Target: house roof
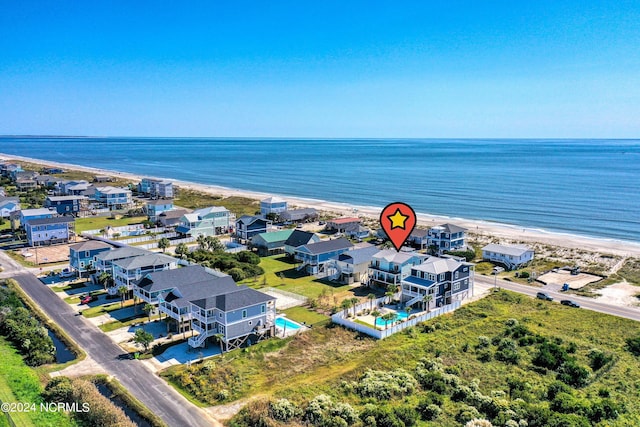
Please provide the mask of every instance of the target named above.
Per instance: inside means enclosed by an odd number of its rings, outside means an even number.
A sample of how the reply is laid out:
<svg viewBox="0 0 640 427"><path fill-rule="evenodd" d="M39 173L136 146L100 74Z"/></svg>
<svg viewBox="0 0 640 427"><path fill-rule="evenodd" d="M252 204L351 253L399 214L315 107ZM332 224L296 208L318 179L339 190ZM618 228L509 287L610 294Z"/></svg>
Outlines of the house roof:
<svg viewBox="0 0 640 427"><path fill-rule="evenodd" d="M422 238L426 237L428 233L428 229L416 228L411 232L410 237L418 238Z"/></svg>
<svg viewBox="0 0 640 427"><path fill-rule="evenodd" d="M257 235L252 237L252 241L257 237L258 237L267 243L275 243L280 241L284 242L290 237L294 230L290 229L280 230L281 231L269 232L261 233Z"/></svg>
<svg viewBox="0 0 640 427"><path fill-rule="evenodd" d="M59 201L80 200L84 200L88 198L86 196L74 195L69 195L67 196L47 196L47 200L54 202Z"/></svg>
<svg viewBox="0 0 640 427"><path fill-rule="evenodd" d="M294 230L289 237L285 242L285 245L296 247L309 243L314 235L315 234L310 232L299 230Z"/></svg>
<svg viewBox="0 0 640 427"><path fill-rule="evenodd" d="M375 254L372 258L384 259L389 262L397 264L402 264L410 260L415 257L424 258L428 256L413 252L398 252L392 249L388 249L386 250L382 250Z"/></svg>
<svg viewBox="0 0 640 427"><path fill-rule="evenodd" d="M24 217L29 216L42 215L49 214L54 215L55 211L45 208L37 208L35 209L24 209L20 211L21 215Z"/></svg>
<svg viewBox="0 0 640 427"><path fill-rule="evenodd" d="M266 203L270 204L277 203L282 203L287 201L283 199L278 197L273 197L273 196L262 200L261 199L261 203Z"/></svg>
<svg viewBox="0 0 640 427"><path fill-rule="evenodd" d="M510 246L497 244L489 244L482 248L483 251L488 251L506 255L513 256L520 256L527 252L533 250L529 247L524 245L514 245Z"/></svg>
<svg viewBox="0 0 640 427"><path fill-rule="evenodd" d="M102 194L118 194L130 192L130 190L129 189L113 187L114 186L106 186L104 187L97 187L96 190L98 191Z"/></svg>
<svg viewBox="0 0 640 427"><path fill-rule="evenodd" d="M247 287L243 285L237 288L236 290L213 297L205 298L198 300L192 301L192 303L204 309L218 308L220 310L226 312L270 301L277 299L271 296Z"/></svg>
<svg viewBox="0 0 640 427"><path fill-rule="evenodd" d="M352 217L349 217L345 218L341 218L333 219L326 222L328 222L336 224L345 224L353 222L361 222L361 220L360 218Z"/></svg>
<svg viewBox="0 0 640 427"><path fill-rule="evenodd" d="M177 262L177 259L166 255L154 253L151 253L147 255L138 256L114 261L114 264L126 270L128 270L145 267L152 266L160 266L168 264Z"/></svg>
<svg viewBox="0 0 640 427"><path fill-rule="evenodd" d="M379 252L378 248L374 246L371 246L363 248L357 249L353 249L331 258L343 262L350 264L357 265L365 263L369 263L374 255Z"/></svg>
<svg viewBox="0 0 640 427"><path fill-rule="evenodd" d="M192 265L186 267L150 273L146 275L138 282L137 286L151 292L171 289L176 287L193 283L201 283L208 280L215 280L222 279L207 272L205 268L199 265Z"/></svg>
<svg viewBox="0 0 640 427"><path fill-rule="evenodd" d="M193 214L197 215L201 218L211 213L215 213L224 212L228 213L229 211L225 207L221 206L213 206L209 207L203 208L193 211L192 215Z"/></svg>
<svg viewBox="0 0 640 427"><path fill-rule="evenodd" d="M19 203L19 197L0 197L0 205L11 203Z"/></svg>
<svg viewBox="0 0 640 427"><path fill-rule="evenodd" d="M452 259L448 258L429 257L421 264L412 268L417 270L426 272L434 274L438 274L455 271L457 269L463 264Z"/></svg>
<svg viewBox="0 0 640 427"><path fill-rule="evenodd" d="M171 303L177 307L185 307L189 305L191 301L215 297L219 295L236 291L238 287L230 276L218 278L212 276L209 279L199 282L179 284L172 289L161 294L162 298L166 301Z"/></svg>
<svg viewBox="0 0 640 427"><path fill-rule="evenodd" d="M432 285L437 282L426 279L423 279L418 277L412 276L407 276L406 278L402 279L403 282L407 282L411 284L420 285L418 286L428 287L432 286Z"/></svg>
<svg viewBox="0 0 640 427"><path fill-rule="evenodd" d="M70 249L76 252L93 250L100 249L111 249L112 246L104 242L99 241L95 240L87 240L89 241L82 242L69 246Z"/></svg>
<svg viewBox="0 0 640 427"><path fill-rule="evenodd" d="M353 247L353 245L350 241L345 238L341 238L333 240L327 240L319 242L306 244L301 246L301 248L306 248L308 252L314 255L335 251L335 250L346 249Z"/></svg>
<svg viewBox="0 0 640 427"><path fill-rule="evenodd" d="M162 217L166 217L168 219L172 219L179 218L186 214L187 212L188 211L181 209L177 209L179 210L175 210L165 211L158 216Z"/></svg>
<svg viewBox="0 0 640 427"><path fill-rule="evenodd" d="M448 223L444 224L437 226L445 230L445 232L450 233L455 233L467 231L467 229L462 227L461 227Z"/></svg>
<svg viewBox="0 0 640 427"><path fill-rule="evenodd" d="M51 224L70 223L75 221L75 217L62 216L62 217L42 218L36 219L32 219L25 222L30 226L46 225Z"/></svg>
<svg viewBox="0 0 640 427"><path fill-rule="evenodd" d="M151 252L143 249L130 246L125 246L125 247L114 249L110 251L106 251L96 255L96 258L106 261L110 261L133 257L142 256L147 254L151 254Z"/></svg>
<svg viewBox="0 0 640 427"><path fill-rule="evenodd" d="M248 226L252 224L257 221L261 221L265 223L269 223L271 221L269 221L264 218L260 216L254 216L244 215L242 216L236 220L236 224L237 223L241 222Z"/></svg>

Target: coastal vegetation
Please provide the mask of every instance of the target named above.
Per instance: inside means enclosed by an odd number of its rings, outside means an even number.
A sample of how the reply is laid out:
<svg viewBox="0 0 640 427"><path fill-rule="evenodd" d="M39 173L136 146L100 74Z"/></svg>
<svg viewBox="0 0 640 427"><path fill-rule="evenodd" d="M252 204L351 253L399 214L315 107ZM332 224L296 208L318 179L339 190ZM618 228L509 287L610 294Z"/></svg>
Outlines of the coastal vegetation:
<svg viewBox="0 0 640 427"><path fill-rule="evenodd" d="M269 341L244 350L231 352L213 361L169 368L161 374L178 388L203 404L216 404L256 396L229 424L236 426L254 425L261 418L266 426L286 422L316 425L375 425L423 425L429 419L440 425L461 425L473 418L485 418L498 425L516 425L527 422L529 426L565 425L572 426L600 425L623 426L640 424L640 392L634 383L640 372L634 339L640 338L640 327L636 322L585 310L576 310L505 291L498 291L484 299L464 306L452 314L440 317L381 341L376 341L335 326L319 327L285 340ZM287 380L281 381L284 368Z"/></svg>
<svg viewBox="0 0 640 427"><path fill-rule="evenodd" d="M225 197L221 195L214 195L190 189L178 187L174 201L175 206L191 209L198 209L214 205L219 206L223 206L233 213L238 217L245 215L253 215L260 210L259 201L251 198L238 196L231 196Z"/></svg>

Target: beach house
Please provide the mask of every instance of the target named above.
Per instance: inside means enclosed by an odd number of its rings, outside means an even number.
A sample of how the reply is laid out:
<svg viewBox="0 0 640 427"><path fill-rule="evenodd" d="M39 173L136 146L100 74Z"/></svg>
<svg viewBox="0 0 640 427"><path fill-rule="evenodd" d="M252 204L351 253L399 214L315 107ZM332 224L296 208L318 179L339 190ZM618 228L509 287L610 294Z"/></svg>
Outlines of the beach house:
<svg viewBox="0 0 640 427"><path fill-rule="evenodd" d="M39 246L70 242L69 241L75 236L74 231L75 218L71 217L53 217L49 218L30 219L24 225L27 237L28 246Z"/></svg>
<svg viewBox="0 0 640 427"><path fill-rule="evenodd" d="M270 197L260 201L260 211L261 215L265 217L270 214L274 214L279 215L287 210L287 201L283 199L276 197Z"/></svg>
<svg viewBox="0 0 640 427"><path fill-rule="evenodd" d="M146 195L152 198L169 199L173 198L174 194L173 183L167 180L154 178L143 178L138 185L138 192L144 195Z"/></svg>
<svg viewBox="0 0 640 427"><path fill-rule="evenodd" d="M94 267L96 271L95 277L99 277L103 273L107 273L113 277L114 273L113 268L113 263L117 261L129 258L151 254L152 252L139 248L131 246L125 246L123 247L102 252L94 256Z"/></svg>
<svg viewBox="0 0 640 427"><path fill-rule="evenodd" d="M19 197L6 197L0 196L0 218L9 218L13 212L20 211L20 201Z"/></svg>
<svg viewBox="0 0 640 427"><path fill-rule="evenodd" d="M302 245L295 249L294 256L297 261L302 264L296 268L299 270L303 270L309 274L319 277L325 277L334 272L326 268L332 257L339 255L351 249L354 245L345 238L321 241L316 243L311 243Z"/></svg>
<svg viewBox="0 0 640 427"><path fill-rule="evenodd" d="M285 253L291 257L294 257L296 249L300 246L318 242L322 239L318 235L314 233L301 230L294 230L284 243L284 249Z"/></svg>
<svg viewBox="0 0 640 427"><path fill-rule="evenodd" d="M86 196L81 196L72 195L68 196L47 196L44 202L44 206L49 209L54 210L61 215L70 215L77 216L82 211L87 210L88 200Z"/></svg>
<svg viewBox="0 0 640 427"><path fill-rule="evenodd" d="M167 227L175 227L180 225L180 221L183 216L189 212L183 209L176 209L172 210L163 212L158 215L158 221L162 226Z"/></svg>
<svg viewBox="0 0 640 427"><path fill-rule="evenodd" d="M509 270L520 268L533 260L534 256L534 250L527 246L523 245L512 245L512 246L496 244L489 244L482 248L482 255L483 259L492 262L502 264Z"/></svg>
<svg viewBox="0 0 640 427"><path fill-rule="evenodd" d="M158 296L163 293L171 290L180 285L202 282L214 277L223 277L227 276L219 272L219 275L213 275L214 271L209 272L203 267L199 265L191 265L181 268L173 269L147 273L133 285L133 295L146 303L154 305L158 304Z"/></svg>
<svg viewBox="0 0 640 427"><path fill-rule="evenodd" d="M471 296L473 291L473 263L460 262L450 258L429 257L420 264L410 267L410 273L402 278L401 301L407 306L415 306L427 310L449 304L455 301L461 301Z"/></svg>
<svg viewBox="0 0 640 427"><path fill-rule="evenodd" d="M189 346L196 348L203 346L208 338L215 337L219 340L222 351L228 351L258 342L273 335L275 331L275 304L276 298L242 285L230 291L191 301L191 329L199 334L188 339Z"/></svg>
<svg viewBox="0 0 640 427"><path fill-rule="evenodd" d="M325 229L328 231L333 231L339 233L343 233L347 230L350 230L361 225L362 222L360 218L350 217L346 217L344 218L339 218L335 219L327 220Z"/></svg>
<svg viewBox="0 0 640 427"><path fill-rule="evenodd" d="M173 201L164 199L148 200L146 206L146 212L150 221L154 223L160 222L159 221L160 214L170 211L174 209Z"/></svg>
<svg viewBox="0 0 640 427"><path fill-rule="evenodd" d="M330 279L346 284L352 284L356 282L367 283L369 267L374 255L379 252L378 248L372 245L367 247L354 249L344 252L331 258L332 266L335 270L334 274L330 275Z"/></svg>
<svg viewBox="0 0 640 427"><path fill-rule="evenodd" d="M60 195L83 195L85 191L89 189L90 185L87 181L83 180L71 180L67 181L62 181L58 182L57 187L57 193Z"/></svg>
<svg viewBox="0 0 640 427"><path fill-rule="evenodd" d="M131 190L124 188L120 188L109 186L104 187L96 187L95 191L94 198L99 206L111 210L115 210L130 209L133 205Z"/></svg>
<svg viewBox="0 0 640 427"><path fill-rule="evenodd" d="M237 241L243 241L247 242L255 235L266 232L271 228L272 222L260 216L253 216L245 215L235 220L235 233Z"/></svg>
<svg viewBox="0 0 640 427"><path fill-rule="evenodd" d="M446 251L450 251L463 250L465 247L465 235L466 229L449 223L433 227L428 230L427 243L429 247L433 247L438 254L441 254Z"/></svg>
<svg viewBox="0 0 640 427"><path fill-rule="evenodd" d="M411 233L408 239L411 244L415 247L421 249L425 249L428 245L428 229L415 228Z"/></svg>
<svg viewBox="0 0 640 427"><path fill-rule="evenodd" d="M184 214L181 218L179 224L176 228L176 232L189 237L206 236L213 236L228 233L230 226L230 212L225 208L221 206L213 206L196 210L191 213Z"/></svg>
<svg viewBox="0 0 640 427"><path fill-rule="evenodd" d="M169 256L157 253L149 253L149 254L113 261L113 276L114 286L107 289L109 294L114 295L118 293L118 287L125 286L128 290L132 290L134 282L138 281L147 274L158 271L174 269L178 267L177 263L177 259Z"/></svg>
<svg viewBox="0 0 640 427"><path fill-rule="evenodd" d="M409 275L411 267L421 264L428 256L415 252L399 252L389 249L387 250L382 250L373 255L368 271L368 276L369 286L377 286L386 289L391 285L400 287L402 279Z"/></svg>
<svg viewBox="0 0 640 427"><path fill-rule="evenodd" d="M280 220L286 223L288 222L293 223L304 223L308 222L315 221L319 218L319 214L315 208L300 208L302 209L288 210L279 214Z"/></svg>
<svg viewBox="0 0 640 427"><path fill-rule="evenodd" d="M284 252L285 242L295 230L289 229L263 233L261 233L253 236L250 240L250 247L257 249L259 256L267 256L282 253Z"/></svg>
<svg viewBox="0 0 640 427"><path fill-rule="evenodd" d="M24 226L28 221L37 219L41 219L52 218L56 215L55 211L45 208L36 208L34 209L23 209L19 211L19 219L21 226L25 227Z"/></svg>
<svg viewBox="0 0 640 427"><path fill-rule="evenodd" d="M95 270L94 263L96 262L94 257L103 252L111 250L111 245L97 240L90 240L79 243L69 246L69 262L71 270L76 272L80 278Z"/></svg>

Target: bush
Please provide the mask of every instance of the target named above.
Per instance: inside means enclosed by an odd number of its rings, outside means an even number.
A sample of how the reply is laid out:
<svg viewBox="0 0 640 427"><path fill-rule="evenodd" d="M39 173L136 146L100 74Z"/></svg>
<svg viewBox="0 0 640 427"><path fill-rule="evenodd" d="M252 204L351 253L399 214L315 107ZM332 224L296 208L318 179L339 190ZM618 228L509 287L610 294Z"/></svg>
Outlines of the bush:
<svg viewBox="0 0 640 427"><path fill-rule="evenodd" d="M241 251L236 254L237 260L243 263L246 263L254 265L258 265L260 262L260 257L256 254L250 251Z"/></svg>
<svg viewBox="0 0 640 427"><path fill-rule="evenodd" d="M588 384L589 379L590 375L587 369L577 364L575 361L571 360L566 362L560 367L558 372L557 379L569 385L576 387L582 387Z"/></svg>
<svg viewBox="0 0 640 427"><path fill-rule="evenodd" d="M528 279L530 277L530 273L526 271L522 271L521 273L520 271L519 277L524 279Z"/></svg>
<svg viewBox="0 0 640 427"><path fill-rule="evenodd" d="M420 415L423 420L430 421L434 420L439 417L443 410L437 405L432 403L424 403L422 402L418 404L417 409Z"/></svg>
<svg viewBox="0 0 640 427"><path fill-rule="evenodd" d="M273 419L280 421L287 422L296 417L298 413L298 408L292 403L286 399L280 399L269 404L270 414Z"/></svg>
<svg viewBox="0 0 640 427"><path fill-rule="evenodd" d="M403 369L397 369L393 371L367 371L363 377L358 382L353 384L355 392L362 397L373 397L379 400L387 400L394 396L403 396L413 393L417 384L415 379L410 373Z"/></svg>
<svg viewBox="0 0 640 427"><path fill-rule="evenodd" d="M633 338L626 339L627 349L629 351L636 356L640 356L640 336Z"/></svg>
<svg viewBox="0 0 640 427"><path fill-rule="evenodd" d="M588 356L590 362L590 366L594 372L602 368L612 360L612 355L606 354L600 350L594 348L589 351Z"/></svg>
<svg viewBox="0 0 640 427"><path fill-rule="evenodd" d="M242 268L236 267L234 267L227 272L233 279L236 282L242 281L246 278L245 273Z"/></svg>
<svg viewBox="0 0 640 427"><path fill-rule="evenodd" d="M48 382L43 393L43 398L48 402L62 403L65 402L71 402L73 394L73 386L70 378L64 376L60 376L52 379Z"/></svg>
<svg viewBox="0 0 640 427"><path fill-rule="evenodd" d="M403 405L394 408L394 413L399 420L403 422L405 427L411 427L415 425L418 418L418 412L412 407L407 405Z"/></svg>
<svg viewBox="0 0 640 427"><path fill-rule="evenodd" d="M459 410L455 417L455 420L460 423L463 424L467 423L472 420L480 418L480 412L475 408L471 406L465 406Z"/></svg>
<svg viewBox="0 0 640 427"><path fill-rule="evenodd" d="M387 407L383 407L367 404L360 415L361 420L367 422L366 426L387 427L404 427L403 423L395 414L392 410ZM370 423L372 419L376 423Z"/></svg>
<svg viewBox="0 0 640 427"><path fill-rule="evenodd" d="M13 308L9 307L3 309L3 314L0 324L0 332L10 340L25 358L25 363L30 366L38 366L55 361L55 348L46 328L26 309L22 307ZM13 297L6 297L4 301L10 304Z"/></svg>

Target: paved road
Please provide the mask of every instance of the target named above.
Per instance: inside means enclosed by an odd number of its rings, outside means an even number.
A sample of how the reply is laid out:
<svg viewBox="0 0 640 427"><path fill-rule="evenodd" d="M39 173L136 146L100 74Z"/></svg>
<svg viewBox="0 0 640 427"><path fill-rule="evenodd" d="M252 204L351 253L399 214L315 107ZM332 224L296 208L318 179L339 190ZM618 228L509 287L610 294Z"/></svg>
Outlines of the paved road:
<svg viewBox="0 0 640 427"><path fill-rule="evenodd" d="M118 356L125 352L104 334L80 315L76 314L69 305L55 295L48 287L44 285L31 273L19 273L13 277L27 294L40 306L53 321L59 325L98 363L111 375L117 378L123 386L152 411L163 419L170 427L213 426L221 425L211 418L201 409L190 403L163 380L150 371L138 360L119 360ZM6 264L2 256L2 264Z"/></svg>
<svg viewBox="0 0 640 427"><path fill-rule="evenodd" d="M535 297L538 292L545 292L554 298L554 303L564 299L570 299L576 301L583 308L624 318L640 321L640 310L635 308L623 306L617 306L603 303L591 298L579 296L551 290L549 287L536 287L520 284L498 279L497 286L505 289ZM479 275L475 275L475 279L476 283L493 286L494 284L494 278Z"/></svg>

